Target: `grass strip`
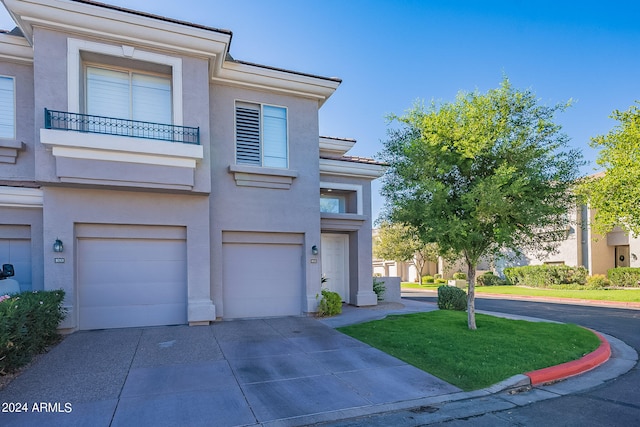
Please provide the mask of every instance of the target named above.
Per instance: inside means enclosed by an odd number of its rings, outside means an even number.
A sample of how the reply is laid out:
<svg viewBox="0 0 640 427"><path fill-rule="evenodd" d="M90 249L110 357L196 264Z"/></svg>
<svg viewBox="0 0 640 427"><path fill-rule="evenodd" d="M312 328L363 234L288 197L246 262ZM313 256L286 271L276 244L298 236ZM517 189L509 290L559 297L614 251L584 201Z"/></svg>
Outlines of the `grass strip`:
<svg viewBox="0 0 640 427"><path fill-rule="evenodd" d="M501 286L481 287L475 286L476 293L517 295L549 297L607 301L628 302L640 302L640 289L619 289L597 290L572 290L532 288L517 286Z"/></svg>
<svg viewBox="0 0 640 427"><path fill-rule="evenodd" d="M478 329L474 331L467 329L467 312L439 310L430 312L405 315L390 316L384 319L340 328L338 330L404 361L466 391L474 390L490 386L514 375L551 366L578 359L597 348L599 344L597 336L588 330L572 324L560 324L506 319L480 314L476 315Z"/></svg>

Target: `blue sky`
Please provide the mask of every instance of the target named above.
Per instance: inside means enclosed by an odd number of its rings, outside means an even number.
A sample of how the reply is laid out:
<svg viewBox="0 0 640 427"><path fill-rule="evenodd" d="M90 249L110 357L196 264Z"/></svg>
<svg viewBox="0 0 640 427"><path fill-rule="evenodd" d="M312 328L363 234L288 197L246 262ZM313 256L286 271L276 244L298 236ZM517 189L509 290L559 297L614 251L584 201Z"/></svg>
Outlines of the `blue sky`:
<svg viewBox="0 0 640 427"><path fill-rule="evenodd" d="M550 105L573 99L574 105L556 118L571 139L571 144L581 149L590 164L583 169L584 174L594 172L596 153L588 144L591 137L608 132L616 123L608 117L614 109L627 110L640 96L640 2L629 0L596 1L452 0L433 1L295 0L102 0L108 3L233 31L231 54L237 59L299 71L343 78L343 83L320 111L320 135L356 138L358 142L350 154L374 157L386 136L387 124L385 118L390 113L401 114L417 100L453 100L458 91L487 90L498 86L503 75L507 75L515 87L534 91L542 103ZM0 13L0 28L10 29L14 25L3 9ZM383 202L377 197L372 205L375 217Z"/></svg>

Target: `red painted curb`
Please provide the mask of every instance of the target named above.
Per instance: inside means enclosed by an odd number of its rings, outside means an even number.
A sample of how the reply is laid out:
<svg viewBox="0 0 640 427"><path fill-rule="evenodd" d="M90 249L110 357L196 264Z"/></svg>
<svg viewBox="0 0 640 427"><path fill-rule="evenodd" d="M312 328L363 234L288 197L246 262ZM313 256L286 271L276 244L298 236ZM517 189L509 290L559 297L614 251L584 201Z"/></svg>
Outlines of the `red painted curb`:
<svg viewBox="0 0 640 427"><path fill-rule="evenodd" d="M602 335L595 331L591 330L599 339L601 343L597 349L577 360L564 363L559 365L525 373L530 379L532 386L538 385L549 382L564 379L585 372L594 368L605 362L610 358L611 354L610 344Z"/></svg>

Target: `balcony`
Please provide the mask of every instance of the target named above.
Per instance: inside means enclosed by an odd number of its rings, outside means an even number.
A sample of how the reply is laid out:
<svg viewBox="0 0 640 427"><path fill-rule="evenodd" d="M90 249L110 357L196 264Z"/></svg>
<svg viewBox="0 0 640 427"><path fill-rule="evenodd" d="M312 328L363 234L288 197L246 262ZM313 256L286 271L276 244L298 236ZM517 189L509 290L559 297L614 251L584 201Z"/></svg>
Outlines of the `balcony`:
<svg viewBox="0 0 640 427"><path fill-rule="evenodd" d="M73 131L148 139L199 145L199 128L156 123L89 115L51 110L45 109L45 128L49 129Z"/></svg>
<svg viewBox="0 0 640 427"><path fill-rule="evenodd" d="M53 175L48 175L47 169L42 169L40 180L68 183L117 187L150 188L193 191L209 191L206 184L196 185L195 172L202 169L205 148L199 143L200 135L199 128L145 122L49 110L45 108L45 128L40 129L40 141L55 160ZM206 167L202 173L208 173Z"/></svg>

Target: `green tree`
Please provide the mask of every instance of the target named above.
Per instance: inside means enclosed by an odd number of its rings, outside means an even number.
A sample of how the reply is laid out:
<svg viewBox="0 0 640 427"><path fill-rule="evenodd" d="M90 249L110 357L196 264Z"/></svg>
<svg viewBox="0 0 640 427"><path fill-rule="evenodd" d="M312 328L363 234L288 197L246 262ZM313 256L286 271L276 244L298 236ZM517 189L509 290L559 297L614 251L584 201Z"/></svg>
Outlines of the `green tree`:
<svg viewBox="0 0 640 427"><path fill-rule="evenodd" d="M596 209L593 226L596 231L603 235L610 231L616 226L620 226L636 236L640 234L640 110L638 101L626 111L614 111L611 117L619 122L608 134L595 137L591 141L592 147L601 149L596 162L606 170L604 175L598 175L584 180L579 190L580 194L584 196L590 207Z"/></svg>
<svg viewBox="0 0 640 427"><path fill-rule="evenodd" d="M417 233L408 226L399 224L391 224L387 222L383 222L379 227L377 235L374 239L373 244L373 253L376 258L395 261L408 262L415 266L418 275L419 283L422 283L422 273L427 262L437 262L439 253L436 243L425 243L421 241Z"/></svg>
<svg viewBox="0 0 640 427"><path fill-rule="evenodd" d="M404 115L390 117L398 126L391 130L380 157L390 165L383 179L382 192L386 199L385 216L390 222L407 224L416 230L422 241L436 242L442 253L455 253L466 261L468 269L468 327L476 330L474 303L476 267L482 257L496 257L506 248L520 254L522 250L551 251L566 232L568 208L574 205L575 197L571 187L577 178L579 167L583 164L580 152L567 148L568 138L554 121L555 114L564 110L569 103L549 107L540 105L531 90L515 90L506 77L498 88L484 93L459 93L455 102L415 106Z"/></svg>

